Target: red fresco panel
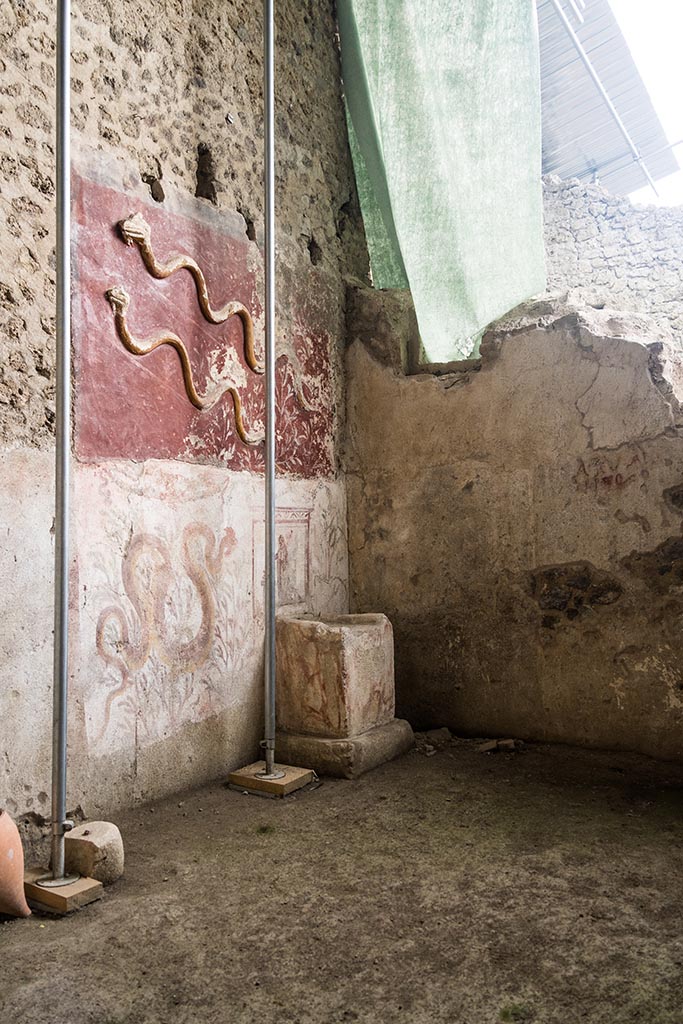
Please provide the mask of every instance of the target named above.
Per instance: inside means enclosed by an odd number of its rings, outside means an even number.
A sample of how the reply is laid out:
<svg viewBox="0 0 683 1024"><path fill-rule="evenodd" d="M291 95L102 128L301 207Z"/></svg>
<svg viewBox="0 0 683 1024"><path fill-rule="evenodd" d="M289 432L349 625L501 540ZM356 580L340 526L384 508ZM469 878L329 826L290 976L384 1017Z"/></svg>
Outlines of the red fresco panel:
<svg viewBox="0 0 683 1024"><path fill-rule="evenodd" d="M114 316L105 294L110 287L123 286L131 298L127 325L136 340L143 341L159 331L172 331L183 339L189 354L196 386L200 394L211 388L210 370L220 375L230 362L241 399L246 430L257 434L264 415L264 378L250 370L245 362L241 321L235 316L222 325L212 325L202 316L192 276L182 269L163 281L149 275L138 248L125 245L116 224L138 210L151 226L153 250L160 264L179 253L192 256L203 269L214 310L230 300L241 301L257 320L262 308L250 262L253 246L245 239L158 206L150 206L117 190L76 175L73 182L76 289L73 330L75 374L75 452L83 462L117 457L138 461L153 458L220 464L235 470L263 471L263 448L246 446L235 431L232 399L227 394L210 410L197 410L187 398L178 354L166 345L143 357L126 351L115 329ZM333 394L330 359L331 339L325 328L325 291L309 275L293 304L293 335L285 353L277 357L276 372L278 472L306 478L333 473ZM262 331L256 330L257 356L262 352Z"/></svg>

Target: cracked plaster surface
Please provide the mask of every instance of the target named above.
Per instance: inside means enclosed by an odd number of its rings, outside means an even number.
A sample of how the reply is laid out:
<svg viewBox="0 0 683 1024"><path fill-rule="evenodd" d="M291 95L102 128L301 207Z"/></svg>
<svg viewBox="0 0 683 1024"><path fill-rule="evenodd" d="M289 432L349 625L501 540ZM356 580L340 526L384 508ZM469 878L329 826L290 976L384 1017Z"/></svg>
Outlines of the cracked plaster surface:
<svg viewBox="0 0 683 1024"><path fill-rule="evenodd" d="M382 608L394 623L397 654L397 712L424 726L447 724L460 732L519 736L634 749L665 757L683 757L683 718L676 702L683 663L674 640L683 620L683 564L679 560L683 514L675 499L683 482L683 434L680 417L677 357L670 333L644 316L574 305L563 296L547 296L514 311L483 337L480 367L445 376L405 376L389 361L381 365L352 323L347 363L349 386L348 480L351 507L350 540L352 607L358 611ZM621 657L626 645L638 651L636 658ZM543 588L528 582L543 577Z"/></svg>

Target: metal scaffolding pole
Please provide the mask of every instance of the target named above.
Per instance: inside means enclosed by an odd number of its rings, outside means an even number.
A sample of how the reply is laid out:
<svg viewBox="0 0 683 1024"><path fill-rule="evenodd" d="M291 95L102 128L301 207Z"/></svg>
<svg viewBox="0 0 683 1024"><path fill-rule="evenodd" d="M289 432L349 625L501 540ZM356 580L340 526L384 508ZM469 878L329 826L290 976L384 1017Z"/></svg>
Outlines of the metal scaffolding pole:
<svg viewBox="0 0 683 1024"><path fill-rule="evenodd" d="M53 696L51 827L51 871L43 875L28 872L25 878L25 893L30 904L61 914L85 905L101 895L102 883L93 879L83 879L77 874L65 875L65 835L74 825L66 816L68 658L70 474L71 430L71 281L70 252L71 233L70 78L70 0L57 0L56 9L56 354L55 477L55 519Z"/></svg>
<svg viewBox="0 0 683 1024"><path fill-rule="evenodd" d="M265 239L264 265L265 279L265 377L266 399L265 432L265 670L264 674L265 702L264 729L265 777L281 778L283 773L275 771L275 740L276 718L275 695L276 662L275 643L276 589L275 532L275 470L276 454L275 417L275 175L274 103L274 0L264 0L264 205Z"/></svg>
<svg viewBox="0 0 683 1024"><path fill-rule="evenodd" d="M72 824L66 820L66 778L68 655L70 463L71 433L71 333L70 310L71 287L70 248L70 206L70 0L57 0L56 76L56 468L54 621L54 667L52 765L52 841L51 860L52 876L54 880L64 879L64 836Z"/></svg>

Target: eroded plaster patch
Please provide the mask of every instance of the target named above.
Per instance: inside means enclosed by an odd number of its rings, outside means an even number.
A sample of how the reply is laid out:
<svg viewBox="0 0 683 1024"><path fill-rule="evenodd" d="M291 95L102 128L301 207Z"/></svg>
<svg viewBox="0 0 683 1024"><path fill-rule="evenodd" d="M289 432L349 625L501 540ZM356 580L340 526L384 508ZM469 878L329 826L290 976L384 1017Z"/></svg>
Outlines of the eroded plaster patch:
<svg viewBox="0 0 683 1024"><path fill-rule="evenodd" d="M664 757L683 758L679 680L683 667L675 639L680 636L683 593L681 514L674 497L683 477L683 438L673 391L652 379L652 348L662 367L675 365L671 347L648 318L579 307L549 296L516 310L483 338L481 368L460 387L444 386L435 376L407 376L399 369L403 332L397 331L395 358L386 357L390 325L403 310L403 295L391 313L391 297L356 288L351 309L362 308L348 352L350 537L352 611L384 610L396 632L397 712L426 727L442 724L473 734L515 735L610 747L625 747ZM637 651L638 672L633 674L625 645ZM379 318L382 346L375 345L373 323Z"/></svg>

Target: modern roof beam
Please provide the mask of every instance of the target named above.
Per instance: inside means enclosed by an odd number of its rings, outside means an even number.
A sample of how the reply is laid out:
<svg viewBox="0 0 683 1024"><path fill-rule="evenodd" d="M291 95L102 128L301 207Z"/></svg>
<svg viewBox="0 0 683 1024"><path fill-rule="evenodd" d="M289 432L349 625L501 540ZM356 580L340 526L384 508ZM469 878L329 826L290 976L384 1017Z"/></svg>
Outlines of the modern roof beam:
<svg viewBox="0 0 683 1024"><path fill-rule="evenodd" d="M599 172L604 168L612 165L626 159L630 154L626 153L622 153L596 165L591 170L595 172ZM667 145L644 155L648 157L657 155L660 153L674 148L683 145L683 140L667 144Z"/></svg>
<svg viewBox="0 0 683 1024"><path fill-rule="evenodd" d="M584 23L584 17L581 9L577 4L576 0L567 0L574 13L580 25Z"/></svg>
<svg viewBox="0 0 683 1024"><path fill-rule="evenodd" d="M656 196L660 195L644 160L622 120L582 44L571 25L559 0L550 0L568 35L577 53L593 81L617 126L622 134L634 159L639 165L648 183L653 190Z"/></svg>

